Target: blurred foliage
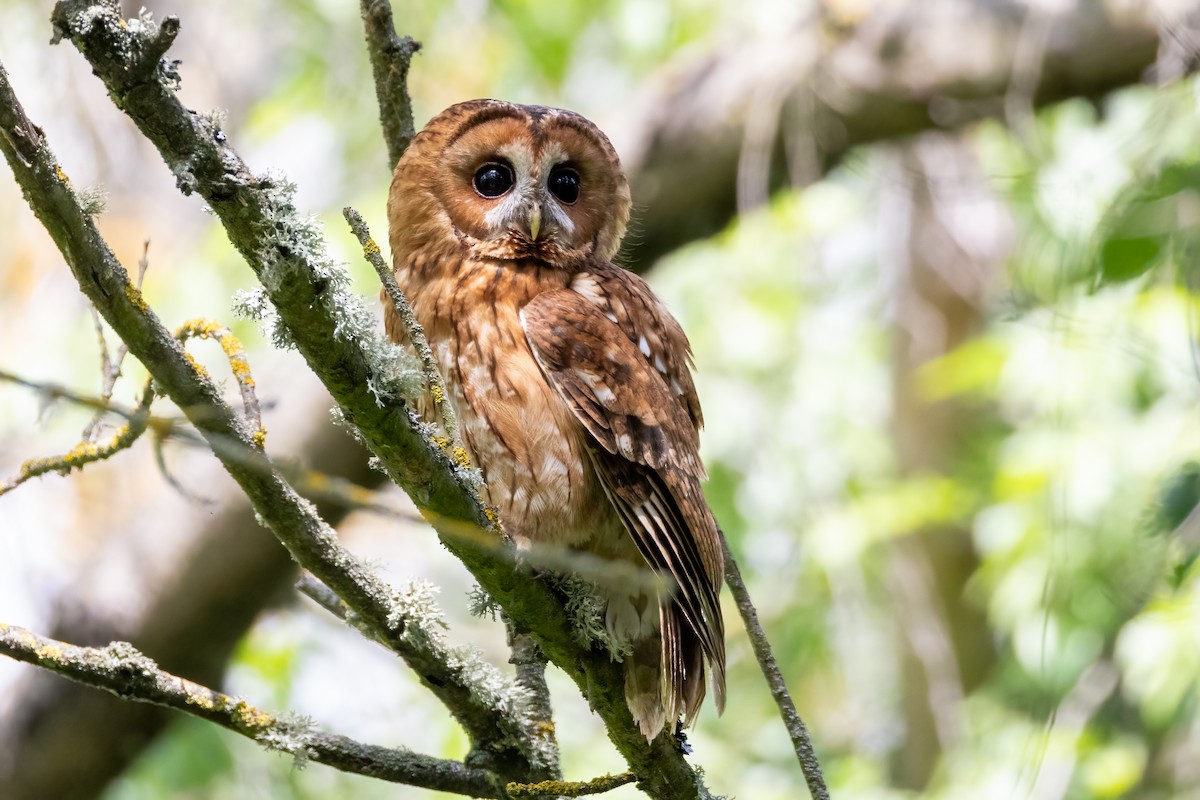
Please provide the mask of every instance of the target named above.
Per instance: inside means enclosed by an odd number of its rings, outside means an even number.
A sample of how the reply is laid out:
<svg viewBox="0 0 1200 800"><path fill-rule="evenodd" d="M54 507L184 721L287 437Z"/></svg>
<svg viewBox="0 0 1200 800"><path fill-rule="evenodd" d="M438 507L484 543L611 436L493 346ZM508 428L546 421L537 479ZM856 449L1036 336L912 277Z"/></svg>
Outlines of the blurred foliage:
<svg viewBox="0 0 1200 800"><path fill-rule="evenodd" d="M1200 498L1196 266L1200 195L1197 82L1162 89L1128 89L1099 102L1071 101L1040 111L1019 137L998 121L966 131L988 190L1014 220L1017 245L990 288L980 334L919 368L913 378L927 404L959 403L970 420L945 471L907 476L898 460L893 434L893 301L897 280L883 206L897 179L888 147L858 151L822 181L742 216L725 233L669 256L650 277L692 337L708 426L703 439L710 500L740 559L837 798L1200 797L1200 522L1189 517ZM407 4L397 22L426 45L412 72L419 123L447 103L481 94L574 107L604 124L617 118L630 88L673 57L794 21L807 5L777 2L729 5L715 0L602 0L550 3L523 0ZM354 3L292 0L256 6L228 4L230 30L262 31L263 55L243 100L230 99L229 130L251 162L280 169L298 184L302 203L323 217L344 254L355 252L337 217L342 204L357 204L381 236L386 175ZM964 530L979 557L960 602L982 610L997 654L984 683L946 711L961 724L923 793L894 788L888 760L906 738L897 607L886 577L894 545L917 530ZM461 757L465 742L435 706L416 707L411 718L369 717L376 692L411 681L396 664L349 641L324 646L334 628L312 624L312 609L290 608L271 613L239 649L230 684L262 704L313 713L323 725L385 743L400 739L434 754ZM105 796L110 800L158 797L225 798L427 796L314 767L306 770L202 722L176 724ZM706 709L693 741L714 789L748 799L789 800L801 795L801 777L738 624L730 623L730 705L722 720ZM225 314L229 295L248 280L220 232L206 222L176 222L179 242L156 244L146 292L166 317ZM567 770L574 778L618 768L573 689L557 683ZM90 324L82 316L54 352L70 352L72 375L91 375ZM0 275L0 285L39 298L16 259ZM390 713L418 701L419 689L377 703ZM265 359L268 347L247 323L237 331ZM347 256L363 288L372 286L369 269ZM113 214L143 218L116 194ZM185 93L201 81L185 62ZM11 405L11 419L29 419L28 407ZM202 86L200 95L234 95Z"/></svg>

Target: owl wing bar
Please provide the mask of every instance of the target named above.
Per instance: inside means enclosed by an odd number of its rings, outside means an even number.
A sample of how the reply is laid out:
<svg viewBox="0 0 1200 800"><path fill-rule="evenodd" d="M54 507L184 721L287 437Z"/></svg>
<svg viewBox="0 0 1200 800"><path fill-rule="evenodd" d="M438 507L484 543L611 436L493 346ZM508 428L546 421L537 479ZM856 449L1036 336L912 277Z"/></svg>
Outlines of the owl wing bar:
<svg viewBox="0 0 1200 800"><path fill-rule="evenodd" d="M717 597L722 566L718 533L698 486L703 470L698 456L695 424L689 410L644 354L596 304L573 290L556 290L540 294L520 312L526 337L544 374L592 438L591 456L608 495L647 563L657 572L669 574L679 587L674 599L716 671L720 688L724 661L723 629Z"/></svg>

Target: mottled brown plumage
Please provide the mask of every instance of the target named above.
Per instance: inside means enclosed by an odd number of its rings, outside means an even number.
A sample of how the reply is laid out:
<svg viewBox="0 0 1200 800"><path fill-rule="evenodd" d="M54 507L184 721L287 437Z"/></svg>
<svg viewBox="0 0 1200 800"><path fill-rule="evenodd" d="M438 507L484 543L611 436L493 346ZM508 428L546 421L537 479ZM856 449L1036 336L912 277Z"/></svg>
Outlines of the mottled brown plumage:
<svg viewBox="0 0 1200 800"><path fill-rule="evenodd" d="M521 548L550 542L645 565L673 579L676 590L661 600L636 590L604 589L608 630L634 648L625 662L627 701L643 733L650 739L681 716L690 725L704 699L706 662L711 671L718 710L725 704L723 626L718 597L723 567L719 533L699 486L705 474L697 451L702 415L690 373L691 353L683 330L641 279L611 264L631 209L628 184L608 139L590 121L568 111L482 100L455 105L435 117L416 138L397 166L387 207L396 275L429 339L459 417L464 442L484 475L486 501L497 510L505 531ZM403 326L386 305L388 334L402 341Z"/></svg>

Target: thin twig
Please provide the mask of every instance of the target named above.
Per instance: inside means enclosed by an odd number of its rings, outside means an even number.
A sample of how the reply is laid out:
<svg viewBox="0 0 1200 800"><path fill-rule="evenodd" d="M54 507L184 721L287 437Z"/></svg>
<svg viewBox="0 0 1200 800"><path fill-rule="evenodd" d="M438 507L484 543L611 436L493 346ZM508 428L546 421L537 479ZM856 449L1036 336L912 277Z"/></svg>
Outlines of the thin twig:
<svg viewBox="0 0 1200 800"><path fill-rule="evenodd" d="M345 207L342 213L363 249L364 256L374 269L382 284L385 293L397 315L402 322L409 340L417 354L434 404L438 411L445 432L457 452L461 447L458 438L457 422L446 391L437 362L429 345L423 329L416 317L407 298L396 282L393 272L384 261L380 248L371 235L365 221L357 211L350 207Z"/></svg>
<svg viewBox="0 0 1200 800"><path fill-rule="evenodd" d="M805 725L797 711L772 652L770 644L761 624L726 538L722 532L726 582L733 595L757 659L790 737L811 795L814 800L829 800L829 795L817 756Z"/></svg>
<svg viewBox="0 0 1200 800"><path fill-rule="evenodd" d="M101 356L102 376L101 398L106 402L111 400L117 381L121 375L124 360L128 353L128 347L123 341L119 344L115 354L110 357L104 332L103 324L99 311L92 304L89 308L92 315ZM151 239L147 238L143 243L143 251L138 263L138 273L135 285L139 292L142 288L145 275L149 267L148 254ZM92 441L97 427L104 416L104 412L97 411L81 435L83 440Z"/></svg>
<svg viewBox="0 0 1200 800"><path fill-rule="evenodd" d="M120 698L167 707L213 722L261 743L268 748L290 753L300 761L313 760L347 772L361 774L399 783L475 797L506 798L506 793L499 779L490 772L458 762L395 749L363 744L343 736L317 732L310 721L290 715L276 716L241 700L161 670L154 661L126 642L115 642L103 648L81 647L44 637L22 628L0 623L0 654L50 670L78 682L110 692Z"/></svg>
<svg viewBox="0 0 1200 800"><path fill-rule="evenodd" d="M151 425L150 406L155 396L150 382L145 386L140 404L130 412L113 408L105 399L87 403L109 411L114 411L126 417L126 421L106 443L97 445L85 437L74 448L62 455L29 459L23 463L17 476L0 485L0 496L10 492L31 479L55 472L64 475L85 465L106 459L132 446ZM84 398L57 387L45 387L20 378L0 370L0 380L16 383L35 389L49 396L62 397L79 403Z"/></svg>
<svg viewBox="0 0 1200 800"><path fill-rule="evenodd" d="M336 593L309 572L305 571L300 576L295 583L295 587L298 591L311 599L331 614L343 622L347 619L348 609L346 605Z"/></svg>
<svg viewBox="0 0 1200 800"><path fill-rule="evenodd" d="M216 340L221 347L229 363L233 375L238 385L247 419L253 427L254 431L252 437L256 446L262 450L265 443L266 431L262 424L260 407L255 388L256 384L246 360L243 345L229 328L213 320L198 318L186 322L176 330L175 335L182 343L193 337Z"/></svg>

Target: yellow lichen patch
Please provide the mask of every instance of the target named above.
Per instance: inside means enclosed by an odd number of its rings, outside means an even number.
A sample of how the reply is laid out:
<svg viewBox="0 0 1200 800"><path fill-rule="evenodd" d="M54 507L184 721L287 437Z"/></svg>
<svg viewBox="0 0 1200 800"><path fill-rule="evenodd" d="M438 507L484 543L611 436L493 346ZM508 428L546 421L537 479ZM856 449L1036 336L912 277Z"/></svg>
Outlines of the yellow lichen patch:
<svg viewBox="0 0 1200 800"><path fill-rule="evenodd" d="M265 429L260 427L252 435L252 439L253 443L257 448L262 449L265 447L265 438L267 433Z"/></svg>
<svg viewBox="0 0 1200 800"><path fill-rule="evenodd" d="M577 797L602 793L637 780L636 776L629 772L616 775L609 774L587 781L580 782L557 780L549 780L536 783L525 783L511 782L506 785L506 792L513 797L528 797L551 796Z"/></svg>
<svg viewBox="0 0 1200 800"><path fill-rule="evenodd" d="M40 660L47 661L61 661L64 655L61 649L55 646L45 645L37 648L34 652L35 656Z"/></svg>
<svg viewBox="0 0 1200 800"><path fill-rule="evenodd" d="M96 444L88 442L82 442L62 457L63 462L70 466L74 462L87 458L96 456L99 450Z"/></svg>
<svg viewBox="0 0 1200 800"><path fill-rule="evenodd" d="M484 513L487 519L494 525L499 525L499 520L497 512L490 506L484 508Z"/></svg>
<svg viewBox="0 0 1200 800"><path fill-rule="evenodd" d="M217 703L214 700L212 695L200 693L189 692L186 696L186 702L190 705L196 706L206 711L213 712L221 710Z"/></svg>
<svg viewBox="0 0 1200 800"><path fill-rule="evenodd" d="M431 394L435 402L440 404L445 400L445 394L440 384L434 384L431 388Z"/></svg>
<svg viewBox="0 0 1200 800"><path fill-rule="evenodd" d="M363 246L364 252L368 257L381 254L381 249L373 238L368 238L367 242Z"/></svg>
<svg viewBox="0 0 1200 800"><path fill-rule="evenodd" d="M238 338L227 330L217 337L218 341L226 355L232 359L241 355L244 351L244 347Z"/></svg>
<svg viewBox="0 0 1200 800"><path fill-rule="evenodd" d="M55 164L54 171L56 176L59 181L69 186L71 184L70 180L62 168L60 164Z"/></svg>
<svg viewBox="0 0 1200 800"><path fill-rule="evenodd" d="M233 715L236 722L245 728L261 728L266 727L274 723L273 716L243 701L238 701L233 710Z"/></svg>
<svg viewBox="0 0 1200 800"><path fill-rule="evenodd" d="M184 354L185 359L198 375L206 377L208 374L206 369L196 361L192 355L185 351Z"/></svg>
<svg viewBox="0 0 1200 800"><path fill-rule="evenodd" d="M130 426L127 422L119 428L104 446L105 451L110 451L118 449L124 444L123 439L130 434Z"/></svg>
<svg viewBox="0 0 1200 800"><path fill-rule="evenodd" d="M444 451L448 451L452 441L447 437L433 436L435 437L431 437L431 441Z"/></svg>
<svg viewBox="0 0 1200 800"><path fill-rule="evenodd" d="M244 385L249 386L254 386L255 382L251 375L250 368L244 359L231 357L230 366L235 378Z"/></svg>
<svg viewBox="0 0 1200 800"><path fill-rule="evenodd" d="M550 720L543 720L536 723L534 727L535 733L542 738L552 738L556 731L554 722Z"/></svg>
<svg viewBox="0 0 1200 800"><path fill-rule="evenodd" d="M462 446L454 448L453 454L453 461L459 466L463 468L471 468L471 462L469 454Z"/></svg>
<svg viewBox="0 0 1200 800"><path fill-rule="evenodd" d="M137 309L140 313L145 314L149 312L149 307L140 290L132 284L127 283L124 290L126 297Z"/></svg>

